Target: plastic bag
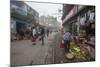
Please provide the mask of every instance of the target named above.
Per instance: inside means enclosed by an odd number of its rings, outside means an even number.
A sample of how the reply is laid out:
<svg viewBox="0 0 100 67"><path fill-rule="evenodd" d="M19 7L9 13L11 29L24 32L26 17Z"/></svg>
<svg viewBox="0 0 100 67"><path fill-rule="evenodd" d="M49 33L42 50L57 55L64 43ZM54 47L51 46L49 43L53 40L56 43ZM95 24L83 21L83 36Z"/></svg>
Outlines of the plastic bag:
<svg viewBox="0 0 100 67"><path fill-rule="evenodd" d="M64 48L64 41L62 40L60 44L60 48Z"/></svg>

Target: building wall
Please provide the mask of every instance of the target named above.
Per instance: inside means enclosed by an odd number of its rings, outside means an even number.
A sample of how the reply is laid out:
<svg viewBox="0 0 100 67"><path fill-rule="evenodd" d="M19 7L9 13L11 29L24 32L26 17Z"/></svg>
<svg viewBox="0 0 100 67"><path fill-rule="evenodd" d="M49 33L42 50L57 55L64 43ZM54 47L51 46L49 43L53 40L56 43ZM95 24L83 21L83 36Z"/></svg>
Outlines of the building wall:
<svg viewBox="0 0 100 67"><path fill-rule="evenodd" d="M39 13L29 6L23 2L21 1L11 1L11 12L12 16L14 16L23 20L28 21L26 22L30 22L34 21L34 24L36 20L39 20L37 19L39 15Z"/></svg>
<svg viewBox="0 0 100 67"><path fill-rule="evenodd" d="M68 13L69 13L73 6L74 5L67 4L63 4L63 12L62 21Z"/></svg>
<svg viewBox="0 0 100 67"><path fill-rule="evenodd" d="M44 17L46 16L41 16L40 19L39 23L41 24L39 25L45 26L46 29L51 29L49 30L55 31L59 29L58 26L59 28L58 23L58 22L56 18L52 16L50 16Z"/></svg>
<svg viewBox="0 0 100 67"><path fill-rule="evenodd" d="M62 18L63 18L62 21L63 26L65 31L67 31L67 30L71 32L72 34L74 30L73 27L75 27L73 23L74 23L74 20L76 23L77 17L76 20L71 19L71 21L68 20L73 17L77 11L77 6L75 5L66 5L64 6L63 7L63 13L64 11L63 15L64 14ZM68 9L67 10L67 8L68 8Z"/></svg>
<svg viewBox="0 0 100 67"><path fill-rule="evenodd" d="M26 4L22 1L11 1L11 17L12 17L15 22L16 20L16 24L19 22L19 23L23 23L23 27L25 24L25 28L27 28L29 26L31 26L39 22L39 13L35 10ZM13 23L12 22L12 24L13 24ZM16 26L16 27L17 27L18 26Z"/></svg>

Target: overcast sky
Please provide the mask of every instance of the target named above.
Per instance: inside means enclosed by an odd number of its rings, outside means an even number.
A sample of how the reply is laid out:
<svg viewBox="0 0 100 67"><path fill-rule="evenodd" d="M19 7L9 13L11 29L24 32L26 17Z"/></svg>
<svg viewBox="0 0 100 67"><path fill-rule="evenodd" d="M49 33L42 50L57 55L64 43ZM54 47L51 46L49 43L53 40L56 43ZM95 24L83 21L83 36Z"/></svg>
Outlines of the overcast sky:
<svg viewBox="0 0 100 67"><path fill-rule="evenodd" d="M48 15L52 16L57 17L58 21L61 22L61 17L58 18L57 15L58 17L58 9L62 9L62 4L54 4L48 3L44 3L30 2L24 2L26 3L38 12L40 16L42 15L47 16ZM61 16L61 15L60 14L60 16Z"/></svg>

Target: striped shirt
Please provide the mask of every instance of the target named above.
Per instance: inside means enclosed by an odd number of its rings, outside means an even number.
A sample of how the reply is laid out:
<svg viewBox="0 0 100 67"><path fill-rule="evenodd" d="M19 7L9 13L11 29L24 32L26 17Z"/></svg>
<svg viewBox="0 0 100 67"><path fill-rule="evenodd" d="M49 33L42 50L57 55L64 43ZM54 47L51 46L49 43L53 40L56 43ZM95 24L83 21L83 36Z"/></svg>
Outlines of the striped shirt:
<svg viewBox="0 0 100 67"><path fill-rule="evenodd" d="M69 32L65 32L63 36L63 39L66 40L70 40L71 38L71 34Z"/></svg>

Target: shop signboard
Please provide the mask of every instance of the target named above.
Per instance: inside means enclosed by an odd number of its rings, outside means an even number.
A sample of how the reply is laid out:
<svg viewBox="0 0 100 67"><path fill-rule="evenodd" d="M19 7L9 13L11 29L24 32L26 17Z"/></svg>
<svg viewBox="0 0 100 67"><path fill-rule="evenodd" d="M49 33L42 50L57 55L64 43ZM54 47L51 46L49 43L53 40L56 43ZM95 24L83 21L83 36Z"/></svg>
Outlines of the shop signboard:
<svg viewBox="0 0 100 67"><path fill-rule="evenodd" d="M73 16L77 13L77 6L73 6L72 10L70 11L68 15L66 15L65 19L61 22L64 23Z"/></svg>

